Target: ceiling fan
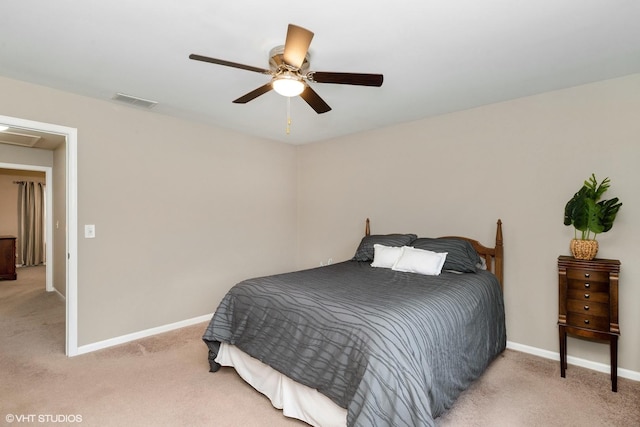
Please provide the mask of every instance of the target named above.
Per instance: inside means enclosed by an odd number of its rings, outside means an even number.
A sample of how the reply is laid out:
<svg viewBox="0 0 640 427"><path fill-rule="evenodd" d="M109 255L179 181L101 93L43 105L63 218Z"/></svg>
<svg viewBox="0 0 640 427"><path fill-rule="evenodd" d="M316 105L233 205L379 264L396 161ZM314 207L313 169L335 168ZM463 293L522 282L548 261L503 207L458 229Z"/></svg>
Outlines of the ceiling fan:
<svg viewBox="0 0 640 427"><path fill-rule="evenodd" d="M299 26L289 24L285 44L272 49L269 54L269 69L261 68L195 54L188 55L190 59L271 75L271 80L262 86L240 97L232 102L244 104L272 90L286 97L300 96L319 114L330 111L331 107L309 86L308 82L371 86L380 87L383 82L383 75L377 74L309 71L309 55L308 50L314 33Z"/></svg>

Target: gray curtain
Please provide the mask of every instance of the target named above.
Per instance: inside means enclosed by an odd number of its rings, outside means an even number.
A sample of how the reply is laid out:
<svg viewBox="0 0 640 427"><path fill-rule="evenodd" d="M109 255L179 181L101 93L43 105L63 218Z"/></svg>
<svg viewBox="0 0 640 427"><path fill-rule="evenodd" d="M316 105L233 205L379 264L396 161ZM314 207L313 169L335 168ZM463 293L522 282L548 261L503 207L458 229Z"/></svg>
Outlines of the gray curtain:
<svg viewBox="0 0 640 427"><path fill-rule="evenodd" d="M45 184L33 182L20 182L18 196L18 237L17 241L18 263L25 266L39 265L45 263L45 247L46 243L45 238L45 203Z"/></svg>

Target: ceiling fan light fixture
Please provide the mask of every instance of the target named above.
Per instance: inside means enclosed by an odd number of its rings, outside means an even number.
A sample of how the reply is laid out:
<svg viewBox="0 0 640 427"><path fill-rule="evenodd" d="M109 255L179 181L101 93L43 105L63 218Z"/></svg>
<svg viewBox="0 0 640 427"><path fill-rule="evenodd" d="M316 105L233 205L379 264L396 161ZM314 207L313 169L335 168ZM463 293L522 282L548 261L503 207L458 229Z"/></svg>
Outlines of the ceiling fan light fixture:
<svg viewBox="0 0 640 427"><path fill-rule="evenodd" d="M301 78L295 74L291 72L287 71L274 77L272 84L274 90L279 94L286 97L291 97L300 95L305 89L305 85Z"/></svg>
<svg viewBox="0 0 640 427"><path fill-rule="evenodd" d="M310 65L310 59L309 46L314 35L311 31L289 23L285 44L272 48L269 54L269 68L266 69L215 58L194 54L189 55L190 59L254 72L271 76L270 80L261 86L232 101L236 104L245 104L273 90L279 94L288 98L300 96L318 115L331 111L331 107L320 97L308 83L326 83L380 87L383 82L383 75L379 74L339 72L327 72L309 71ZM286 105L290 105L289 99Z"/></svg>

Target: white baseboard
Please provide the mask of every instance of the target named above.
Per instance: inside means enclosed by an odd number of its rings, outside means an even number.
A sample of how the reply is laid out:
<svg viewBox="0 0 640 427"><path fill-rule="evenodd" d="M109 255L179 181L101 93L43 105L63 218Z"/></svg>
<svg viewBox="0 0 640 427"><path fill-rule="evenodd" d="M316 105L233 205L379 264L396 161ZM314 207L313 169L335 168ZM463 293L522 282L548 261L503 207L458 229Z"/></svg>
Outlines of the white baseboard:
<svg viewBox="0 0 640 427"><path fill-rule="evenodd" d="M140 339L181 328L208 321L212 318L213 313L145 330L78 347L77 355L84 354ZM559 361L560 357L559 353L509 341L507 341L507 348L548 359ZM594 370L599 372L610 373L610 365L605 364L571 356L567 356L567 362L570 364ZM618 376L636 381L640 381L640 372L630 370L622 368L618 368Z"/></svg>
<svg viewBox="0 0 640 427"><path fill-rule="evenodd" d="M121 344L155 335L196 324L209 321L212 317L213 313L201 316L153 328L125 335L94 343L81 346L78 347L76 355L84 354Z"/></svg>
<svg viewBox="0 0 640 427"><path fill-rule="evenodd" d="M554 352L538 348L509 341L507 341L507 348L549 359L555 360L559 362L560 358L560 354L558 352ZM611 369L610 365L605 364L571 356L567 356L567 363L605 373L610 373ZM628 369L618 368L618 376L636 381L640 381L640 372L633 371Z"/></svg>
<svg viewBox="0 0 640 427"><path fill-rule="evenodd" d="M60 293L60 291L56 288L55 287L51 290L47 290L47 292L54 292L58 294L58 296L62 298L62 300L66 300L66 297Z"/></svg>

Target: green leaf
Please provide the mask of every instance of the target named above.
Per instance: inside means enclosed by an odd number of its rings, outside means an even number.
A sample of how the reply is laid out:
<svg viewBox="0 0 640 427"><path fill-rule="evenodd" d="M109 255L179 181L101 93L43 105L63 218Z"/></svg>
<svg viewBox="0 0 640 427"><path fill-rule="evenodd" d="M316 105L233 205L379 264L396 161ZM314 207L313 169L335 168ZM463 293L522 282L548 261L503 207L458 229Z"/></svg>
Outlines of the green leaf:
<svg viewBox="0 0 640 427"><path fill-rule="evenodd" d="M587 209L587 224L586 228L595 234L603 233L604 227L600 220L601 205L597 204L593 199L586 199Z"/></svg>
<svg viewBox="0 0 640 427"><path fill-rule="evenodd" d="M606 232L610 230L616 217L617 213L622 205L622 203L619 203L619 199L617 197L609 200L602 201L598 203L599 207L599 222L602 224L603 230L602 232Z"/></svg>
<svg viewBox="0 0 640 427"><path fill-rule="evenodd" d="M565 207L564 218L564 225L575 225L575 219L584 208L585 199L588 188L584 185L578 192L574 194L573 198L567 202Z"/></svg>

